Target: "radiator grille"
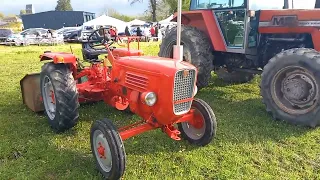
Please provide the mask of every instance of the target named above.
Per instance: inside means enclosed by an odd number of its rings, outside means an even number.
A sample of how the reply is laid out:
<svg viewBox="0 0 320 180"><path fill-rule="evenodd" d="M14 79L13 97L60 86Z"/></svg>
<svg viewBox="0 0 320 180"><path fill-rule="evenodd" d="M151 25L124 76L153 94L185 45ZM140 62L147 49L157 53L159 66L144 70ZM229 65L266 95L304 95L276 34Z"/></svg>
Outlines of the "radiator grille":
<svg viewBox="0 0 320 180"><path fill-rule="evenodd" d="M194 89L194 85L195 77L196 73L195 70L181 70L176 73L174 83L174 102L184 100L190 98L192 98ZM177 114L182 114L189 111L191 107L192 101L187 101L189 102L174 103L174 112L177 116Z"/></svg>

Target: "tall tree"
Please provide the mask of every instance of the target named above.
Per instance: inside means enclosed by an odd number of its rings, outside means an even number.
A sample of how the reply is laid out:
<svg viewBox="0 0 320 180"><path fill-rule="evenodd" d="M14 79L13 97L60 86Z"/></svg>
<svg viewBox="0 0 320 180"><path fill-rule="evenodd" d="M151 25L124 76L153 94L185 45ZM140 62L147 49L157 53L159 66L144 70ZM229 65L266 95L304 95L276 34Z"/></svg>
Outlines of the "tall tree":
<svg viewBox="0 0 320 180"><path fill-rule="evenodd" d="M57 3L57 5L55 9L57 11L72 11L73 9L71 5L71 0L58 0Z"/></svg>
<svg viewBox="0 0 320 180"><path fill-rule="evenodd" d="M4 14L0 12L0 19L2 19L6 16Z"/></svg>
<svg viewBox="0 0 320 180"><path fill-rule="evenodd" d="M170 7L170 13L175 13L177 10L177 0L163 0L165 3L166 4ZM182 0L182 10L186 10L185 11L189 10L190 4L190 0Z"/></svg>
<svg viewBox="0 0 320 180"><path fill-rule="evenodd" d="M151 11L152 17L152 21L155 22L157 21L157 12L156 12L158 4L161 1L159 0L148 0L149 2L148 1L149 5L149 10ZM128 0L130 3L132 5L136 3L143 3L143 0Z"/></svg>
<svg viewBox="0 0 320 180"><path fill-rule="evenodd" d="M20 10L20 16L26 14L26 10Z"/></svg>
<svg viewBox="0 0 320 180"><path fill-rule="evenodd" d="M123 14L120 13L116 10L112 8L109 8L107 7L102 14L105 14L109 16L123 21L128 22L134 19L136 18L134 16L130 16Z"/></svg>

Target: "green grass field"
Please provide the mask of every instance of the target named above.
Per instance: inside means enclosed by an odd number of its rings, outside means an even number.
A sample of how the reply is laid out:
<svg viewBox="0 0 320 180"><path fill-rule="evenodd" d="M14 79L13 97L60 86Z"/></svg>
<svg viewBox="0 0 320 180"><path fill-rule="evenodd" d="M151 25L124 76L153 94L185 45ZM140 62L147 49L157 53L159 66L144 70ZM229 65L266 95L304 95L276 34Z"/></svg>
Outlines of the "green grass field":
<svg viewBox="0 0 320 180"><path fill-rule="evenodd" d="M311 129L294 126L278 121L274 121L266 112L259 93L259 76L248 84L234 85L224 84L213 75L210 86L200 91L197 96L210 104L216 115L218 124L217 135L213 142L207 146L200 148L189 145L186 141L174 141L159 130L151 131L124 141L127 157L127 164L124 179L132 180L139 179L197 179L273 179L320 179L320 129ZM56 134L50 129L45 116L34 113L23 105L19 81L26 73L39 72L43 63L39 62L39 56L44 50L61 51L70 51L69 44L64 46L42 47L35 46L23 47L0 47L0 179L78 179L102 179L97 171L91 154L89 133L92 122L105 117L113 120L117 126L132 123L138 117L116 111L102 103L81 106L79 123L73 129L61 134ZM147 55L157 55L158 49L157 43L148 47L145 43L143 47ZM72 44L74 51L81 60L80 45Z"/></svg>

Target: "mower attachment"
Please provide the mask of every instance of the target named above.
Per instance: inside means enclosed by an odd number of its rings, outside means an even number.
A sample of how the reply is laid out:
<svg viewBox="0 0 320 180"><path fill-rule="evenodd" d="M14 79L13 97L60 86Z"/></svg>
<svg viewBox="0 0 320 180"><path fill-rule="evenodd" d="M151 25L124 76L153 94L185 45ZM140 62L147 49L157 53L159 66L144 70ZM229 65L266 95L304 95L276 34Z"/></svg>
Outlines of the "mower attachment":
<svg viewBox="0 0 320 180"><path fill-rule="evenodd" d="M32 74L28 74L21 79L20 83L22 95L23 103L27 105L28 108L35 112L39 112L44 111L44 108L41 96L40 87L40 74L38 73L34 73Z"/></svg>

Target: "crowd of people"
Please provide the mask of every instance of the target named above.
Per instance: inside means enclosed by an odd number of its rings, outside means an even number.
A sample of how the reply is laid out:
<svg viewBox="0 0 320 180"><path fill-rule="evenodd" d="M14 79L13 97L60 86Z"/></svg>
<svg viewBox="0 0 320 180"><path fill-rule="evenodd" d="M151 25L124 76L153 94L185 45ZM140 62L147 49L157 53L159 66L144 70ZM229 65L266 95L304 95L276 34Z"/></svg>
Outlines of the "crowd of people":
<svg viewBox="0 0 320 180"><path fill-rule="evenodd" d="M160 24L156 23L158 24L152 25L150 27L144 26L131 27L127 26L125 28L124 33L122 33L118 34L118 31L116 27L115 26L111 26L107 29L105 29L105 32L101 32L99 33L102 37L103 33L107 33L112 39L117 37L120 36L136 36L141 37L146 39L144 40L149 40L150 38L154 38L154 40L157 40L162 37L160 36L160 35L164 36L167 32L169 29L169 24L164 30L164 27L161 31L160 26L161 28ZM99 28L103 29L103 25Z"/></svg>
<svg viewBox="0 0 320 180"><path fill-rule="evenodd" d="M150 34L152 38L153 37L158 37L159 29L160 25L158 24L151 26L149 30L149 28L140 29L142 28L139 26L134 30L137 37L138 36L147 36L145 35ZM129 30L131 29L127 26L126 25L125 32L125 36L131 36L134 34Z"/></svg>

